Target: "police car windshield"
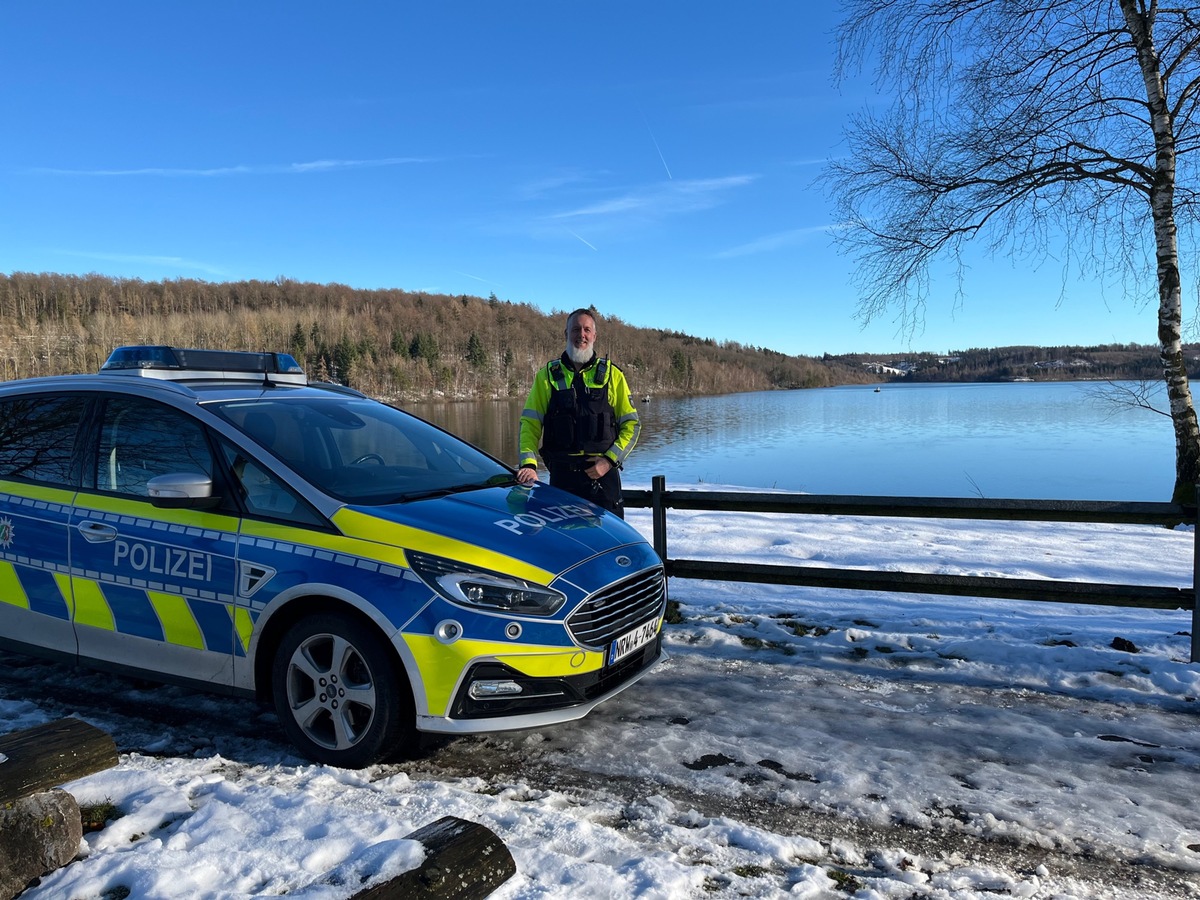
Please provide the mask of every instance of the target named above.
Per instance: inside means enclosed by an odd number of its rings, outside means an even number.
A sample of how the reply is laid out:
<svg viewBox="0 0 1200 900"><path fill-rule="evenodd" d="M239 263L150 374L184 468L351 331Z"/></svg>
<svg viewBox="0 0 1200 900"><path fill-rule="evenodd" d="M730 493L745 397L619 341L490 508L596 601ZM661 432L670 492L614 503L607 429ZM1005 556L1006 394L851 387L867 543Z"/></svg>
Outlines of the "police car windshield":
<svg viewBox="0 0 1200 900"><path fill-rule="evenodd" d="M511 478L511 470L472 445L416 417L376 401L344 396L270 396L249 400L227 401L214 405L214 410L252 439L263 450L262 457L275 457L314 487L345 502L364 505L388 504L488 486Z"/></svg>

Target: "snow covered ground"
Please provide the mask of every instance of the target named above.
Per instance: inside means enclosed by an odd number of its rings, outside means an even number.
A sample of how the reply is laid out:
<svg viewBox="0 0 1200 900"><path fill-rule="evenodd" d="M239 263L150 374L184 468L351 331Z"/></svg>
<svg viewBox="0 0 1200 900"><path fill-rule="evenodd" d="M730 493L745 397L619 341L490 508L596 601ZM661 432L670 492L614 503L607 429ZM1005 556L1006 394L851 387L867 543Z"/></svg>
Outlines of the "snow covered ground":
<svg viewBox="0 0 1200 900"><path fill-rule="evenodd" d="M270 714L253 705L0 656L0 733L74 714L114 734L122 763L67 786L82 804L111 800L121 816L83 839L80 859L22 895L29 900L119 900L123 898L344 898L420 862L422 849L404 836L447 814L483 823L507 844L519 872L493 895L500 900L551 898L803 897L808 898L1131 898L1200 896L1200 810L1195 800L1200 762L1200 666L1188 663L1192 613L674 580L670 589L684 619L665 630L670 660L578 724L438 743L410 763L349 772L305 763L285 745ZM670 555L680 557L1186 586L1192 581L1193 533L1187 529L670 512ZM649 511L630 510L629 519L649 537Z"/></svg>

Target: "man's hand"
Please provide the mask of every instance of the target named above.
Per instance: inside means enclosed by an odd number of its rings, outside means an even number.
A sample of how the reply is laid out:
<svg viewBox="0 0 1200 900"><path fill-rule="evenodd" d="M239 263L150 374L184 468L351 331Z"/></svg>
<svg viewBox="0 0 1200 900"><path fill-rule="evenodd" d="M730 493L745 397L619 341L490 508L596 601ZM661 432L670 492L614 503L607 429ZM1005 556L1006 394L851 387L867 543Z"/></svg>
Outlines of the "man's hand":
<svg viewBox="0 0 1200 900"><path fill-rule="evenodd" d="M525 485L534 483L537 479L537 469L530 467L523 467L517 470L516 477L519 483Z"/></svg>
<svg viewBox="0 0 1200 900"><path fill-rule="evenodd" d="M586 474L593 480L598 480L608 473L614 465L608 457L602 456L592 460L590 465L585 470Z"/></svg>

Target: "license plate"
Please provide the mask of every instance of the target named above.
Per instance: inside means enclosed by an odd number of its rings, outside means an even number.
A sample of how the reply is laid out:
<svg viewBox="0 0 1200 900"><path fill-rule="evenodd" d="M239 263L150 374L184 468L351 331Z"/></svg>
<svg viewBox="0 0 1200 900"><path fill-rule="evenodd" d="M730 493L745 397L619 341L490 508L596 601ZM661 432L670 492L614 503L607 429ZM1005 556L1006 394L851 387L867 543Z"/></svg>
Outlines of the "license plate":
<svg viewBox="0 0 1200 900"><path fill-rule="evenodd" d="M608 660L610 666L654 640L657 634L657 619L647 622L616 638L610 645Z"/></svg>

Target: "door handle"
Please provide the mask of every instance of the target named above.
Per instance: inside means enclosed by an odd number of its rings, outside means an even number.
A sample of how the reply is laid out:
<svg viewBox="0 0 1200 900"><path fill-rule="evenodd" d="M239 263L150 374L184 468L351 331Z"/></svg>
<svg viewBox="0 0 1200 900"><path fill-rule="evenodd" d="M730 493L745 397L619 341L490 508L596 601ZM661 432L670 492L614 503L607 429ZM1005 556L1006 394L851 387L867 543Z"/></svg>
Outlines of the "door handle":
<svg viewBox="0 0 1200 900"><path fill-rule="evenodd" d="M79 532L89 543L98 543L112 541L118 536L118 529L114 526L94 521L83 521L76 526Z"/></svg>

